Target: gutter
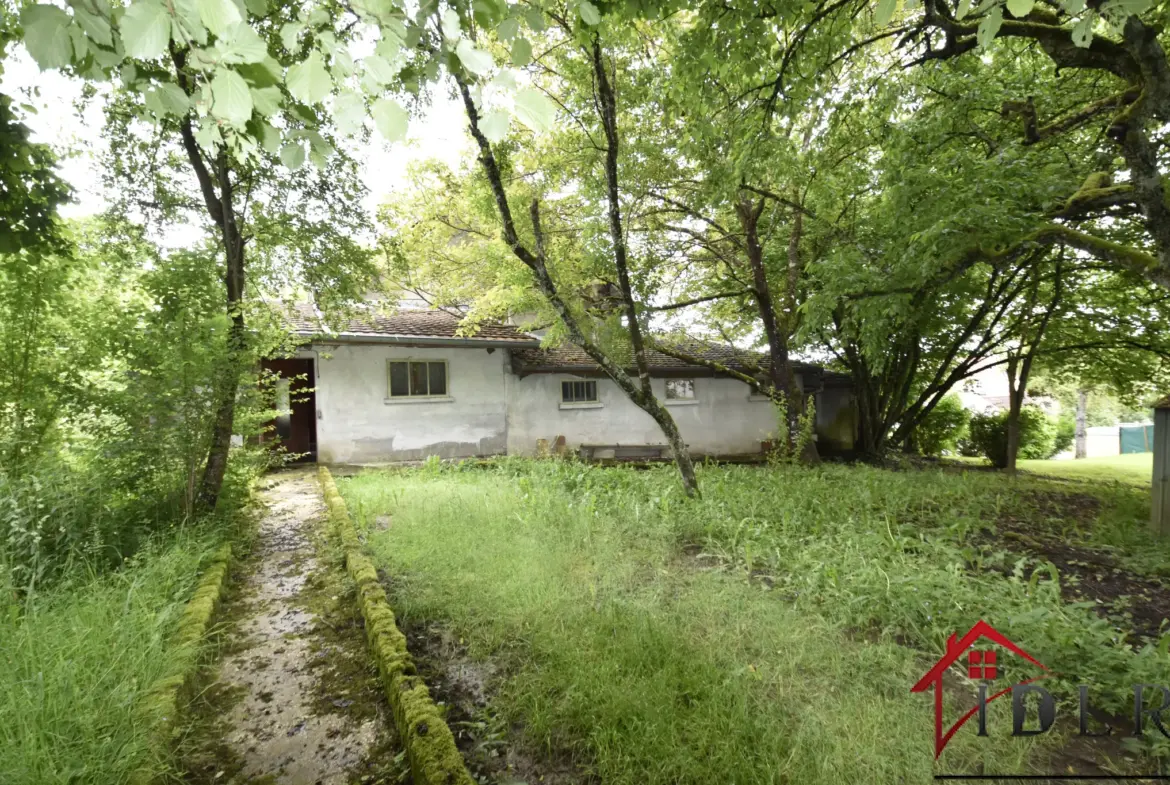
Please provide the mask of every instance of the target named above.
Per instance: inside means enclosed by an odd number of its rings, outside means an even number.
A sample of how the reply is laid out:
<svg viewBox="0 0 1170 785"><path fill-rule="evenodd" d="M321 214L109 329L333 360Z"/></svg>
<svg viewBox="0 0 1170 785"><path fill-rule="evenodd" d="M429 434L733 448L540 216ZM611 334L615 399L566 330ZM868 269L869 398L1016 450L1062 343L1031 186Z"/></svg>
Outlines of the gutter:
<svg viewBox="0 0 1170 785"><path fill-rule="evenodd" d="M312 343L379 344L425 346L452 346L476 348L486 347L497 348L537 348L541 345L538 339L525 340L404 335L351 333L347 332L331 334L315 333L309 334L297 332L297 335Z"/></svg>

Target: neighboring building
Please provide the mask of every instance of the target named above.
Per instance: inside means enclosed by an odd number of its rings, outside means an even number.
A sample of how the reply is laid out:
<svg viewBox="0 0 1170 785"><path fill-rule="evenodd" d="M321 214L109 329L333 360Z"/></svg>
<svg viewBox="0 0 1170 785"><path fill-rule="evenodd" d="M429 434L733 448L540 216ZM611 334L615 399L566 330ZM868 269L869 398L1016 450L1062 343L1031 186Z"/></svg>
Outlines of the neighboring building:
<svg viewBox="0 0 1170 785"><path fill-rule="evenodd" d="M341 332L328 332L312 307L300 306L293 318L293 331L307 342L292 358L268 361L267 367L286 378L304 374L308 391L293 390L291 416L276 423L291 451L305 452L325 463L372 463L420 459L435 455L446 458L507 454L534 455L542 442L576 451L582 447L635 450L666 444L655 422L637 407L574 345L542 350L539 339L510 325L481 324L473 336L460 336L460 317L440 311L409 311L351 320ZM757 454L776 427L773 407L745 383L655 352L649 352L655 394L669 406L693 455ZM853 449L855 417L848 377L799 363L795 367L802 389L815 400L817 444L824 453ZM709 358L734 367L738 364L734 350L696 343Z"/></svg>
<svg viewBox="0 0 1170 785"><path fill-rule="evenodd" d="M959 384L958 394L965 408L974 412L983 413L1006 410L1010 405L1010 389L1007 371L1005 365L998 365L981 371ZM1049 414L1055 416L1059 414L1060 405L1054 398L1047 396L1034 396L1026 393L1024 404L1037 406Z"/></svg>

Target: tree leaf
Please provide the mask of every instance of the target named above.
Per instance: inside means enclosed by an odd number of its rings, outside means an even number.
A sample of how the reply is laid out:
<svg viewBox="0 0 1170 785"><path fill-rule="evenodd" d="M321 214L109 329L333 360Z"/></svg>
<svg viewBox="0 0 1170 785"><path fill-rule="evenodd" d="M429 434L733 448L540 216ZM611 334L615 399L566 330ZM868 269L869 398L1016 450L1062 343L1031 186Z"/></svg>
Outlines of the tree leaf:
<svg viewBox="0 0 1170 785"><path fill-rule="evenodd" d="M236 69L252 86L261 88L280 85L283 81L283 72L278 62L273 58L269 56L257 63L242 64Z"/></svg>
<svg viewBox="0 0 1170 785"><path fill-rule="evenodd" d="M1001 5L995 5L980 22L977 31L977 41L980 47L987 47L994 39L1002 25L1003 19L1003 10Z"/></svg>
<svg viewBox="0 0 1170 785"><path fill-rule="evenodd" d="M532 60L532 48L530 42L524 38L517 38L512 42L511 57L512 64L518 67L526 66Z"/></svg>
<svg viewBox="0 0 1170 785"><path fill-rule="evenodd" d="M267 122L259 124L259 136L261 145L264 150L271 154L277 154L280 149L281 136L279 131Z"/></svg>
<svg viewBox="0 0 1170 785"><path fill-rule="evenodd" d="M204 46L207 42L207 30L201 21L198 8L195 0L171 0L170 5L174 12L173 27L173 38L181 44L197 43Z"/></svg>
<svg viewBox="0 0 1170 785"><path fill-rule="evenodd" d="M166 115L183 116L189 111L189 102L185 93L175 84L168 83L160 86L151 88L146 95L147 107L160 116Z"/></svg>
<svg viewBox="0 0 1170 785"><path fill-rule="evenodd" d="M206 150L214 152L223 142L223 138L218 126L214 121L207 117L201 119L199 126L196 130L194 135L196 140L200 147Z"/></svg>
<svg viewBox="0 0 1170 785"><path fill-rule="evenodd" d="M279 34L284 48L290 52L296 52L298 49L298 40L305 27L303 23L291 22L283 25L280 30Z"/></svg>
<svg viewBox="0 0 1170 785"><path fill-rule="evenodd" d="M398 142L404 140L408 129L408 114L398 102L392 99L383 98L376 101L372 107L371 114L379 133L390 142Z"/></svg>
<svg viewBox="0 0 1170 785"><path fill-rule="evenodd" d="M518 92L515 98L516 118L534 131L541 132L548 130L553 126L556 113L555 106L549 98L534 88L529 87Z"/></svg>
<svg viewBox="0 0 1170 785"><path fill-rule="evenodd" d="M302 144L298 142L291 142L284 145L280 150L280 158L282 163L291 170L295 171L303 165L305 158L305 150Z"/></svg>
<svg viewBox="0 0 1170 785"><path fill-rule="evenodd" d="M589 26L596 26L600 24L601 18L599 10L593 3L588 0L581 0L578 6L578 12L582 20Z"/></svg>
<svg viewBox="0 0 1170 785"><path fill-rule="evenodd" d="M444 11L441 22L441 28L444 38L451 41L456 41L462 38L462 33L460 21L458 13L452 9L448 9Z"/></svg>
<svg viewBox="0 0 1170 785"><path fill-rule="evenodd" d="M402 48L402 41L396 36L391 34L383 36L375 47L375 53L392 63L398 60L398 56Z"/></svg>
<svg viewBox="0 0 1170 785"><path fill-rule="evenodd" d="M508 112L498 110L493 110L487 114L479 124L480 129L489 142L496 143L501 141L506 137L511 118Z"/></svg>
<svg viewBox="0 0 1170 785"><path fill-rule="evenodd" d="M289 68L285 81L291 95L298 100L310 105L321 102L332 90L333 86L332 80L318 51L314 50L303 62L295 64Z"/></svg>
<svg viewBox="0 0 1170 785"><path fill-rule="evenodd" d="M238 7L230 0L195 0L201 21L217 38L223 36L231 25L243 21Z"/></svg>
<svg viewBox="0 0 1170 785"><path fill-rule="evenodd" d="M886 26L891 20L897 8L898 0L878 0L875 15L875 24L880 27Z"/></svg>
<svg viewBox="0 0 1170 785"><path fill-rule="evenodd" d="M251 116L253 108L252 94L247 84L239 74L229 68L218 68L211 82L213 100L211 111L213 115L237 127L242 127Z"/></svg>
<svg viewBox="0 0 1170 785"><path fill-rule="evenodd" d="M543 14L538 7L532 6L525 13L525 20L530 28L535 32L540 32L544 30L546 26Z"/></svg>
<svg viewBox="0 0 1170 785"><path fill-rule="evenodd" d="M519 20L512 18L506 18L497 27L497 34L501 41L509 41L517 35L519 31Z"/></svg>
<svg viewBox="0 0 1170 785"><path fill-rule="evenodd" d="M494 65L491 55L484 51L476 49L468 40L462 39L456 47L456 54L464 68L469 72L475 75L481 76L490 72Z"/></svg>
<svg viewBox="0 0 1170 785"><path fill-rule="evenodd" d="M395 78L400 69L394 67L384 58L378 55L372 55L362 59L362 63L365 70L379 85L386 85L391 83Z"/></svg>
<svg viewBox="0 0 1170 785"><path fill-rule="evenodd" d="M333 54L332 67L333 72L337 77L342 78L348 77L353 73L354 67L354 63L353 58L346 46L340 45L335 50Z"/></svg>
<svg viewBox="0 0 1170 785"><path fill-rule="evenodd" d="M361 130L366 114L366 108L365 103L361 95L352 91L343 91L334 97L333 108L333 119L341 133L350 136L354 135Z"/></svg>
<svg viewBox="0 0 1170 785"><path fill-rule="evenodd" d="M971 0L960 0L956 13L956 18L960 20L964 19L970 12L971 8Z"/></svg>
<svg viewBox="0 0 1170 785"><path fill-rule="evenodd" d="M1152 4L1152 0L1110 0L1100 9L1103 11L1116 9L1123 17L1140 14L1150 8Z"/></svg>
<svg viewBox="0 0 1170 785"><path fill-rule="evenodd" d="M282 101L282 94L278 87L272 86L260 88L252 88L251 92L252 96L253 104L256 110L266 117L269 117L278 112Z"/></svg>
<svg viewBox="0 0 1170 785"><path fill-rule="evenodd" d="M90 38L108 48L113 46L112 29L108 21L102 16L92 13L80 4L73 6L74 12L74 20Z"/></svg>
<svg viewBox="0 0 1170 785"><path fill-rule="evenodd" d="M1071 39L1076 46L1082 48L1087 48L1091 43L1093 39L1093 27L1096 17L1094 11L1088 11L1074 27L1071 33Z"/></svg>
<svg viewBox="0 0 1170 785"><path fill-rule="evenodd" d="M1006 7L1010 14L1020 19L1030 13L1034 5L1034 0L1006 0Z"/></svg>
<svg viewBox="0 0 1170 785"><path fill-rule="evenodd" d="M72 46L68 31L70 17L61 9L51 5L37 4L25 8L20 15L21 24L24 29L24 42L29 52L41 69L59 68L70 64L72 56Z"/></svg>
<svg viewBox="0 0 1170 785"><path fill-rule="evenodd" d="M241 22L233 25L227 30L223 43L221 44L222 62L235 64L258 63L264 60L268 55L268 49L266 44L255 31L247 23Z"/></svg>
<svg viewBox="0 0 1170 785"><path fill-rule="evenodd" d="M266 0L244 0L245 6L248 11L255 16L262 17L266 15L268 11L267 3Z"/></svg>
<svg viewBox="0 0 1170 785"><path fill-rule="evenodd" d="M170 17L165 8L154 0L139 0L130 6L120 20L120 27L124 46L128 56L143 59L155 59L165 52L170 39L171 25Z"/></svg>

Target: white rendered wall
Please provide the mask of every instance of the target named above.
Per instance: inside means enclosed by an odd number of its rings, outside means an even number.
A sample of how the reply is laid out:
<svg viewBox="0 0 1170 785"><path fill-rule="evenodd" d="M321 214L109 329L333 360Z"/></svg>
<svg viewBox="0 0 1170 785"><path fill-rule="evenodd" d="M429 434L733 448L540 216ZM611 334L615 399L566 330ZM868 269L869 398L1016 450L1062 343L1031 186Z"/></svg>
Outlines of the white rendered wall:
<svg viewBox="0 0 1170 785"><path fill-rule="evenodd" d="M665 438L653 419L631 402L611 380L596 378L600 405L561 405L561 382L585 378L566 374L536 373L523 378L512 377L509 381L508 454L529 455L535 454L537 439L547 439L550 446L558 436L564 436L570 450L581 444L621 445L626 446L666 444ZM723 455L760 452L761 444L776 429L773 409L766 399L749 399L749 386L733 379L701 377L694 380L695 401L685 403L665 400L665 379L652 379L654 392L668 407L692 453Z"/></svg>
<svg viewBox="0 0 1170 785"><path fill-rule="evenodd" d="M448 458L505 453L507 445L506 390L506 349L464 348L424 348L377 344L316 346L314 351L300 351L299 356L314 357L318 368L316 386L318 459L324 463L368 463L422 459L432 455ZM448 364L448 398L443 400L387 398L387 364L388 359L446 360Z"/></svg>

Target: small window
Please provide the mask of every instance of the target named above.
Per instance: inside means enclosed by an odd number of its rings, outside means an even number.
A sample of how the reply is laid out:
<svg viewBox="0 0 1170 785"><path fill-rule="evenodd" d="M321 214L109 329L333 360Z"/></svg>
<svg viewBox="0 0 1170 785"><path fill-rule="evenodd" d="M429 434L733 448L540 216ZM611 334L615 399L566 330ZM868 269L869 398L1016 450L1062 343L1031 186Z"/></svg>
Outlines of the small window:
<svg viewBox="0 0 1170 785"><path fill-rule="evenodd" d="M667 379L665 385L666 399L671 400L693 400L695 396L694 391L694 379Z"/></svg>
<svg viewBox="0 0 1170 785"><path fill-rule="evenodd" d="M447 363L443 361L388 361L389 397L394 398L417 397L447 397Z"/></svg>
<svg viewBox="0 0 1170 785"><path fill-rule="evenodd" d="M562 403L573 403L598 402L597 391L597 381L564 381L562 384Z"/></svg>

